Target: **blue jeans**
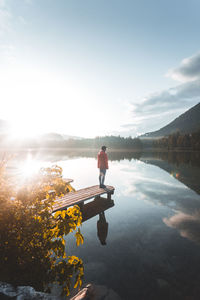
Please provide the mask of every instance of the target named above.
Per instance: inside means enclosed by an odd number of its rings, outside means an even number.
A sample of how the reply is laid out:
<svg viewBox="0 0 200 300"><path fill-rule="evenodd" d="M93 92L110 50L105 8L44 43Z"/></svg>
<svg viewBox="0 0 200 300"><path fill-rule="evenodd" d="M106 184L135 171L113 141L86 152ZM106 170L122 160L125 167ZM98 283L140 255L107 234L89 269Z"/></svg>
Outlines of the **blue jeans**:
<svg viewBox="0 0 200 300"><path fill-rule="evenodd" d="M100 169L99 180L100 185L104 185L106 170L107 169Z"/></svg>

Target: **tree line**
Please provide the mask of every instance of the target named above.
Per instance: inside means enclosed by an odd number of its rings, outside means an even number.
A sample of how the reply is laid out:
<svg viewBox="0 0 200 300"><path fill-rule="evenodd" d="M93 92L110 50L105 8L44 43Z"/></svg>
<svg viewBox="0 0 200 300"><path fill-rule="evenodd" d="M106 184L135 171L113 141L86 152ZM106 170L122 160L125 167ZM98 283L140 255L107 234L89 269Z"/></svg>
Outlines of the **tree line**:
<svg viewBox="0 0 200 300"><path fill-rule="evenodd" d="M78 139L74 138L64 139L44 139L46 138L40 139L28 139L21 141L17 141L13 142L13 141L6 142L6 140L0 137L0 144L3 146L13 146L21 148L36 148L40 147L61 148L86 148L91 149L91 148L95 149L99 148L103 145L105 145L109 148L114 149L131 149L142 150L142 141L138 138L127 137L115 136L103 136L105 137L86 138L82 138Z"/></svg>
<svg viewBox="0 0 200 300"><path fill-rule="evenodd" d="M196 131L198 132L194 132L189 134L182 134L179 132L177 132L168 136L153 141L153 147L160 148L164 148L169 150L173 149L200 150L200 130Z"/></svg>
<svg viewBox="0 0 200 300"><path fill-rule="evenodd" d="M138 138L134 138L128 137L127 138L119 136L106 136L104 137L97 137L93 139L79 139L81 140L69 139L69 140L65 142L65 145L69 147L88 148L99 148L103 145L105 145L109 148L116 149L140 149L142 148L142 144L140 140Z"/></svg>

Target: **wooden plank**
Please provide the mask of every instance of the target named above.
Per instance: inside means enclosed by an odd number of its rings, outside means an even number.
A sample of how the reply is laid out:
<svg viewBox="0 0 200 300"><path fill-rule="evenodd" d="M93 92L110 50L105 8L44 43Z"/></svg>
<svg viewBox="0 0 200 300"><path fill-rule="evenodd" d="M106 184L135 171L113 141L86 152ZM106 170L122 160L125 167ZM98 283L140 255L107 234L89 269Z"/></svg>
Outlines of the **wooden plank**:
<svg viewBox="0 0 200 300"><path fill-rule="evenodd" d="M93 196L107 193L113 193L114 189L113 187L109 186L108 186L106 190L104 189L102 189L97 186L92 186L94 187L91 187L83 189L73 192L68 193L61 198L56 198L60 201L64 201L68 199L68 200L73 199L75 200L76 198L85 197Z"/></svg>
<svg viewBox="0 0 200 300"><path fill-rule="evenodd" d="M73 179L65 178L63 178L63 181L67 182L65 183L70 183L74 181Z"/></svg>
<svg viewBox="0 0 200 300"><path fill-rule="evenodd" d="M58 202L72 199L75 200L84 197L94 196L98 194L98 195L106 193L112 193L114 189L113 187L109 187L109 192L102 189L97 186L93 186L93 187L83 189L73 192L68 193L61 198L57 198Z"/></svg>
<svg viewBox="0 0 200 300"><path fill-rule="evenodd" d="M67 194L60 198L56 198L57 203L54 204L53 208L53 212L57 211L55 210L63 209L65 208L79 203L93 198L104 194L113 194L114 192L114 187L110 186L106 186L106 188L105 189L101 188L97 185L95 186L94 186L78 190L79 191L73 191Z"/></svg>

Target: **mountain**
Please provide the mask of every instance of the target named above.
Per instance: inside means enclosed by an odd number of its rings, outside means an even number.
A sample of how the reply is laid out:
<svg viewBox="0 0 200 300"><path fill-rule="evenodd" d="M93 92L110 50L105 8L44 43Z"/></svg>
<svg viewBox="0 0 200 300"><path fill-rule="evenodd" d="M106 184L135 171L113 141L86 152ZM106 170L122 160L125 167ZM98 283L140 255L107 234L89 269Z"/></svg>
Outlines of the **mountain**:
<svg viewBox="0 0 200 300"><path fill-rule="evenodd" d="M44 141L66 141L70 139L78 140L83 139L83 138L76 136L69 135L56 133L54 132L49 132L51 133L46 133L42 135L41 135L38 137Z"/></svg>
<svg viewBox="0 0 200 300"><path fill-rule="evenodd" d="M78 136L74 136L70 135L62 134L64 140L74 139L77 140L81 140L85 138Z"/></svg>
<svg viewBox="0 0 200 300"><path fill-rule="evenodd" d="M200 103L197 104L190 109L178 117L173 121L164 127L156 131L147 133L139 137L142 138L161 138L161 137L169 135L179 131L179 132L183 134L190 133L200 130Z"/></svg>
<svg viewBox="0 0 200 300"><path fill-rule="evenodd" d="M62 135L61 135L57 133L45 133L47 134L43 134L41 137L41 139L48 141L53 141L51 140L56 141L60 141L64 140Z"/></svg>

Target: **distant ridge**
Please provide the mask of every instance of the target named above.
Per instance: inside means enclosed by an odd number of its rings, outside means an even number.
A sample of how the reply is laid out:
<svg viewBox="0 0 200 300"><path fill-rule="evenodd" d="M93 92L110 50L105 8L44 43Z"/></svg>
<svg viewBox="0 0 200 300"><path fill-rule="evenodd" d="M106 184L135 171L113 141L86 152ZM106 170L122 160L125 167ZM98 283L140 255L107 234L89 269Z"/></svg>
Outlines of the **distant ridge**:
<svg viewBox="0 0 200 300"><path fill-rule="evenodd" d="M173 121L167 125L156 131L147 133L139 137L142 138L157 138L169 135L179 131L179 132L183 134L190 133L200 130L200 103L197 104L178 117Z"/></svg>

